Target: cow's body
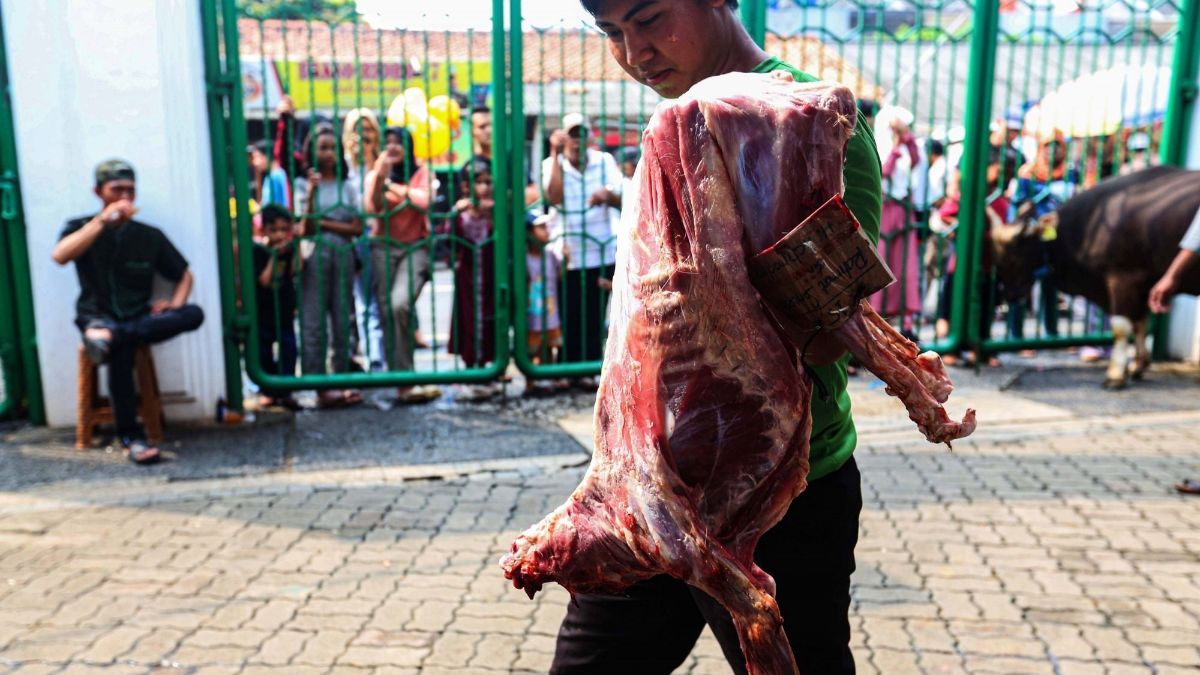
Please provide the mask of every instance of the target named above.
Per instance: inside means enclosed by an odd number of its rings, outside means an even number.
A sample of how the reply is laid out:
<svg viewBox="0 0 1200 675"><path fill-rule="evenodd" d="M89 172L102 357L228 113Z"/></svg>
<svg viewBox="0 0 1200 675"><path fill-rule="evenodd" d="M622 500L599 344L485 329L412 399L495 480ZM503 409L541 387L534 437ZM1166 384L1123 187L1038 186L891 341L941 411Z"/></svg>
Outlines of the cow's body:
<svg viewBox="0 0 1200 675"><path fill-rule="evenodd" d="M1055 285L1064 293L1082 296L1109 312L1115 338L1114 351L1105 385L1117 389L1127 382L1129 358L1124 351L1131 333L1136 339L1137 353L1132 374L1139 377L1149 363L1145 347L1146 327L1149 316L1148 295L1155 282L1162 277L1179 250L1179 243L1200 206L1200 171L1188 171L1171 167L1154 167L1106 181L1071 198L1056 211L1035 225L1028 223L1005 226L993 232L1001 278L1018 295L1028 290L1037 261L1047 262ZM1179 292L1200 295L1200 270L1183 277ZM1049 242L1041 235L1050 228L1056 232Z"/></svg>

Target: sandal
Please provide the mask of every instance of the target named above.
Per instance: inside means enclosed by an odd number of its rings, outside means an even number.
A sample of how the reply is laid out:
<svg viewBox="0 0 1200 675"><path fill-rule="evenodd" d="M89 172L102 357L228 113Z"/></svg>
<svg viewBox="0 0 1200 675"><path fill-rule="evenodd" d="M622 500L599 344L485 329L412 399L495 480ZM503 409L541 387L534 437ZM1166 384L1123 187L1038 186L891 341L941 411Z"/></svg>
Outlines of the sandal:
<svg viewBox="0 0 1200 675"><path fill-rule="evenodd" d="M1175 485L1176 491L1185 494L1200 495L1200 480L1192 479L1186 479Z"/></svg>
<svg viewBox="0 0 1200 675"><path fill-rule="evenodd" d="M336 409L348 407L362 403L362 397L357 392L349 391L342 391L337 393L323 392L318 396L317 408L322 409Z"/></svg>
<svg viewBox="0 0 1200 675"><path fill-rule="evenodd" d="M402 387L397 390L397 402L404 404L423 404L434 400L440 397L442 393L440 389L434 386L413 386L411 387Z"/></svg>
<svg viewBox="0 0 1200 675"><path fill-rule="evenodd" d="M159 449L148 444L146 440L138 438L123 439L122 444L126 451L128 458L135 463L141 465L149 464L160 460L160 453Z"/></svg>

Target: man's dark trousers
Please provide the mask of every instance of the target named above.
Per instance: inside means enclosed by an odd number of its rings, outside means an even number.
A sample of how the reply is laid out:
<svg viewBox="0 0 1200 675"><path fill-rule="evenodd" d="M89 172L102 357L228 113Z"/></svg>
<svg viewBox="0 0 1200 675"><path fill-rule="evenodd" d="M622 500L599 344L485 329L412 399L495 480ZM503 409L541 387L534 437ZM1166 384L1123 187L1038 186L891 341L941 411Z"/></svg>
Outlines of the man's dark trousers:
<svg viewBox="0 0 1200 675"><path fill-rule="evenodd" d="M851 675L856 671L849 643L849 594L862 500L859 471L853 458L836 471L813 482L793 503L784 519L761 538L754 557L759 566L776 580L778 602L784 614L784 627L801 672L825 675ZM661 575L635 585L622 597L579 595L570 604L559 634L551 675L670 674L687 658L706 623L710 626L734 672L745 674L745 662L729 614L711 597L671 577Z"/></svg>
<svg viewBox="0 0 1200 675"><path fill-rule="evenodd" d="M93 327L109 328L113 334L107 362L109 390L118 438L141 437L143 432L137 421L137 407L133 373L135 352L139 345L163 342L182 333L197 329L203 323L204 315L200 307L193 305L186 306L156 314L147 314L135 319L124 321L97 319L79 322L81 330Z"/></svg>

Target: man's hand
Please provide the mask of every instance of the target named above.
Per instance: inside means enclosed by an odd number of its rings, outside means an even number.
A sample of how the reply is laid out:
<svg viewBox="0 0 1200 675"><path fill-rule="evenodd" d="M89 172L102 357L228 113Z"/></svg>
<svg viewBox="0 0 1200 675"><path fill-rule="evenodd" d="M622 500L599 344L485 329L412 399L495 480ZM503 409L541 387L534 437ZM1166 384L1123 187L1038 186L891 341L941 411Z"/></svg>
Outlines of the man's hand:
<svg viewBox="0 0 1200 675"><path fill-rule="evenodd" d="M1170 304L1172 297L1176 294L1178 283L1176 279L1172 275L1168 273L1153 286L1149 295L1149 306L1152 312L1160 314L1166 313L1170 311Z"/></svg>
<svg viewBox="0 0 1200 675"><path fill-rule="evenodd" d="M549 140L551 152L554 157L561 154L564 150L569 137L565 131L558 129L551 133Z"/></svg>
<svg viewBox="0 0 1200 675"><path fill-rule="evenodd" d="M169 300L161 300L161 299L152 303L151 308L151 315L159 315L175 308Z"/></svg>
<svg viewBox="0 0 1200 675"><path fill-rule="evenodd" d="M114 202L106 206L101 213L99 217L102 223L107 227L111 228L119 226L130 219L137 211L131 201L123 199Z"/></svg>
<svg viewBox="0 0 1200 675"><path fill-rule="evenodd" d="M290 97L291 96L284 95L276 107L277 116L294 115L295 110L294 103Z"/></svg>
<svg viewBox="0 0 1200 675"><path fill-rule="evenodd" d="M620 202L620 195L606 187L598 190L590 196L588 207L601 206L610 206L617 207Z"/></svg>

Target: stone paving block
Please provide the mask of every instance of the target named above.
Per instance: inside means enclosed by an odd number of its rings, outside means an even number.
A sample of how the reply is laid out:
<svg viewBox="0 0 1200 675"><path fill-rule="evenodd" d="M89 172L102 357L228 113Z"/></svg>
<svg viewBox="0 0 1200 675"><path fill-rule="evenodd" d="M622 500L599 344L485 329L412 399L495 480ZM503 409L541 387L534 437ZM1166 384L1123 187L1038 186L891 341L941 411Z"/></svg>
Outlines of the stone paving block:
<svg viewBox="0 0 1200 675"><path fill-rule="evenodd" d="M516 662L522 635L487 634L475 646L475 653L468 665L472 667L476 667L503 670L509 668Z"/></svg>
<svg viewBox="0 0 1200 675"><path fill-rule="evenodd" d="M301 653L293 659L293 663L305 665L319 665L332 666L345 651L348 644L354 637L355 633L349 631L333 630L323 630L315 635L306 642Z"/></svg>
<svg viewBox="0 0 1200 675"><path fill-rule="evenodd" d="M1058 661L1058 664L1062 675L1104 675L1107 671L1103 664L1090 661L1082 661L1070 659L1063 659Z"/></svg>
<svg viewBox="0 0 1200 675"><path fill-rule="evenodd" d="M921 667L918 663L916 654L909 650L874 649L870 661L879 672L888 675L923 675Z"/></svg>
<svg viewBox="0 0 1200 675"><path fill-rule="evenodd" d="M257 653L251 657L252 661L272 666L279 666L287 664L303 650L305 642L312 637L314 633L310 633L288 630L281 630L270 636L261 646Z"/></svg>
<svg viewBox="0 0 1200 675"><path fill-rule="evenodd" d="M259 630L274 631L292 619L302 605L298 602L287 600L275 599L258 605L258 607L251 617L244 623L245 627Z"/></svg>
<svg viewBox="0 0 1200 675"><path fill-rule="evenodd" d="M861 631L866 637L866 644L873 649L886 648L901 650L911 649L911 639L909 634L905 632L905 621L901 619L873 616L863 616L863 621Z"/></svg>
<svg viewBox="0 0 1200 675"><path fill-rule="evenodd" d="M1056 675L1054 666L1043 659L1026 659L1001 656L985 656L968 654L964 659L966 672L971 674L1022 675Z"/></svg>
<svg viewBox="0 0 1200 675"><path fill-rule="evenodd" d="M446 629L455 619L455 611L458 606L457 603L434 601L423 602L414 610L412 619L407 627L412 630L431 632L436 632Z"/></svg>
<svg viewBox="0 0 1200 675"><path fill-rule="evenodd" d="M1121 661L1140 662L1141 658L1136 647L1127 640L1123 632L1117 628L1101 626L1082 626L1080 630L1083 637L1093 648L1098 658L1104 661Z"/></svg>
<svg viewBox="0 0 1200 675"><path fill-rule="evenodd" d="M465 668L475 653L475 647L483 638L479 635L450 631L442 633L435 641L428 657L423 665L447 668Z"/></svg>
<svg viewBox="0 0 1200 675"><path fill-rule="evenodd" d="M338 665L366 668L372 668L381 666L418 667L430 651L429 647L409 647L401 646L379 647L357 646L352 645L338 659Z"/></svg>
<svg viewBox="0 0 1200 675"><path fill-rule="evenodd" d="M1144 645L1140 646L1142 657L1147 663L1157 664L1169 664L1175 666L1191 667L1200 670L1200 652L1195 643L1188 646L1163 647L1152 645Z"/></svg>
<svg viewBox="0 0 1200 675"><path fill-rule="evenodd" d="M215 647L184 644L169 657L172 662L178 663L185 668L202 665L229 665L236 666L247 662L256 652L255 648L225 646Z"/></svg>
<svg viewBox="0 0 1200 675"><path fill-rule="evenodd" d="M79 654L78 658L84 661L105 664L111 663L130 651L137 643L151 633L152 629L132 626L119 626L106 632L89 646L86 650Z"/></svg>
<svg viewBox="0 0 1200 675"><path fill-rule="evenodd" d="M250 629L239 629L227 630L207 628L201 628L185 638L183 642L184 646L203 647L236 647L255 648L261 645L272 634L266 631Z"/></svg>

